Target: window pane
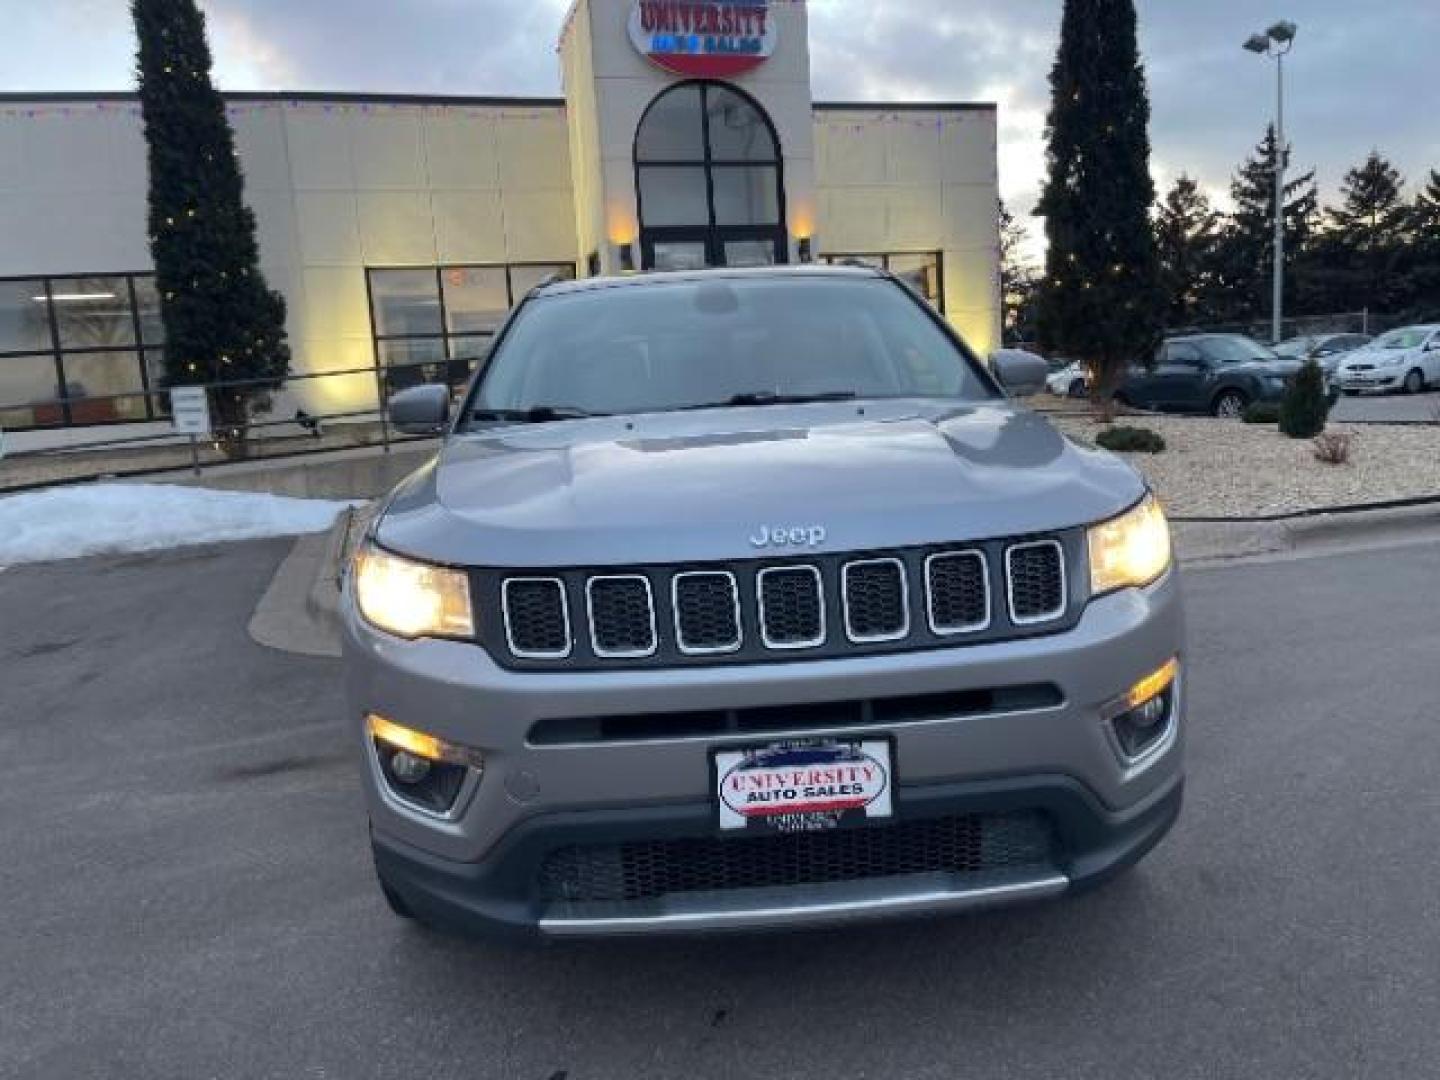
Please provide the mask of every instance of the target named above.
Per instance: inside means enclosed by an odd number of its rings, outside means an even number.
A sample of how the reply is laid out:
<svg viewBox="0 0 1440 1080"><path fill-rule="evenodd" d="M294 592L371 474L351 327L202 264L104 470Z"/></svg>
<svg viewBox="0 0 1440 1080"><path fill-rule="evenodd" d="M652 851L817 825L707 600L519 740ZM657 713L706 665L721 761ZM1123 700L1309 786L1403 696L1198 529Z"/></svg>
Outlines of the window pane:
<svg viewBox="0 0 1440 1080"><path fill-rule="evenodd" d="M122 420L142 420L146 418L145 401L143 396L116 398L107 395L138 393L143 390L138 353L131 351L94 353L79 352L66 354L62 361L71 414L71 423L88 424Z"/></svg>
<svg viewBox="0 0 1440 1080"><path fill-rule="evenodd" d="M448 340L450 358L447 370L447 380L453 386L462 386L467 382L475 369L488 353L493 337L492 335L472 335L461 337L453 337Z"/></svg>
<svg viewBox="0 0 1440 1080"><path fill-rule="evenodd" d="M0 281L0 351L37 351L51 348L51 344L43 282L39 280Z"/></svg>
<svg viewBox="0 0 1440 1080"><path fill-rule="evenodd" d="M640 169L641 216L645 227L682 226L708 226L709 220L704 167L663 168L651 167Z"/></svg>
<svg viewBox="0 0 1440 1080"><path fill-rule="evenodd" d="M370 271L370 282L375 332L381 336L440 333L440 303L434 269Z"/></svg>
<svg viewBox="0 0 1440 1080"><path fill-rule="evenodd" d="M557 274L563 279L568 280L575 278L574 265L568 264L514 266L510 268L512 291L516 304L520 301L528 291L547 278Z"/></svg>
<svg viewBox="0 0 1440 1080"><path fill-rule="evenodd" d="M771 240L727 240L724 245L726 265L730 267L763 266L774 265L776 260L775 242Z"/></svg>
<svg viewBox="0 0 1440 1080"><path fill-rule="evenodd" d="M775 144L766 121L749 101L727 88L710 87L707 97L711 157L718 160L772 161L779 160Z"/></svg>
<svg viewBox="0 0 1440 1080"><path fill-rule="evenodd" d="M703 269L708 265L705 242L699 241L655 241L653 245L654 265L649 269L660 270L686 270Z"/></svg>
<svg viewBox="0 0 1440 1080"><path fill-rule="evenodd" d="M704 156L702 119L699 86L686 84L668 92L655 100L644 117L637 135L636 154L639 161L656 160L701 161Z"/></svg>
<svg viewBox="0 0 1440 1080"><path fill-rule="evenodd" d="M889 266L892 272L909 283L933 304L937 304L940 299L938 265L935 255L926 254L896 254L889 257Z"/></svg>
<svg viewBox="0 0 1440 1080"><path fill-rule="evenodd" d="M0 427L14 429L63 424L63 417L60 405L53 400L60 396L57 384L53 357L49 355L38 356L0 357Z"/></svg>
<svg viewBox="0 0 1440 1080"><path fill-rule="evenodd" d="M163 350L146 350L144 358L151 388L158 391L163 391L167 384ZM152 403L155 415L161 419L170 416L169 393L159 392L152 395Z"/></svg>
<svg viewBox="0 0 1440 1080"><path fill-rule="evenodd" d="M443 339L436 338L408 341L382 341L377 343L377 354L380 364L386 369L385 378L388 391L392 392L425 383L442 382L446 380L447 368Z"/></svg>
<svg viewBox="0 0 1440 1080"><path fill-rule="evenodd" d="M135 276L133 283L139 315L141 339L142 343L149 345L164 344L164 332L160 308L159 297L153 276Z"/></svg>
<svg viewBox="0 0 1440 1080"><path fill-rule="evenodd" d="M447 327L450 332L458 333L494 330L504 318L509 308L505 267L481 267L465 268L453 267L442 270Z"/></svg>
<svg viewBox="0 0 1440 1080"><path fill-rule="evenodd" d="M122 277L96 277L77 279L51 279L51 294L62 348L88 348L131 345L136 343L128 280Z"/></svg>
<svg viewBox="0 0 1440 1080"><path fill-rule="evenodd" d="M779 211L776 168L772 167L742 167L738 168L715 168L713 172L716 224L723 225L777 224L779 220Z"/></svg>

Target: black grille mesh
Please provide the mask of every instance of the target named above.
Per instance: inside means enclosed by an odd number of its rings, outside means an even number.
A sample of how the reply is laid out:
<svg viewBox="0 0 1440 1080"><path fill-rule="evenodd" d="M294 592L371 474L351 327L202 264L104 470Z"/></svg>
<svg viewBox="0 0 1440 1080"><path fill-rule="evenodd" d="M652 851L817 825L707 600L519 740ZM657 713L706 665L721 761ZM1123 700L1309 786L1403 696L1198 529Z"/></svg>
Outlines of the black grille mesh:
<svg viewBox="0 0 1440 1080"><path fill-rule="evenodd" d="M719 651L737 646L740 641L740 629L737 619L737 599L734 579L723 573L694 573L678 578L675 583L676 616L680 645L687 650Z"/></svg>
<svg viewBox="0 0 1440 1080"><path fill-rule="evenodd" d="M1062 613L1064 605L1061 553L1057 545L1046 543L1029 546L1016 546L1008 552L1009 563L1012 615L1017 620L1031 620L1054 617Z"/></svg>
<svg viewBox="0 0 1440 1080"><path fill-rule="evenodd" d="M903 566L895 561L855 563L845 569L844 598L848 631L854 638L867 639L898 637L904 633L908 620Z"/></svg>
<svg viewBox="0 0 1440 1080"><path fill-rule="evenodd" d="M650 590L645 580L637 577L592 578L589 599L594 643L598 652L626 654L644 654L654 650L655 643Z"/></svg>
<svg viewBox="0 0 1440 1080"><path fill-rule="evenodd" d="M940 632L949 632L980 627L988 621L988 608L985 560L978 552L961 552L936 556L929 562L929 596L932 625Z"/></svg>
<svg viewBox="0 0 1440 1080"><path fill-rule="evenodd" d="M812 643L823 637L823 613L819 574L808 566L765 570L760 582L762 618L767 641L776 645L794 645Z"/></svg>
<svg viewBox="0 0 1440 1080"><path fill-rule="evenodd" d="M958 816L822 832L730 838L688 838L569 846L550 853L540 868L538 883L542 901L633 902L675 894L766 887L804 886L931 872L970 874L1048 866L1053 862L1053 836L1049 819L1038 811Z"/></svg>
<svg viewBox="0 0 1440 1080"><path fill-rule="evenodd" d="M512 580L507 583L505 594L510 638L513 649L520 653L551 655L565 653L570 643L565 610L563 584L557 580Z"/></svg>

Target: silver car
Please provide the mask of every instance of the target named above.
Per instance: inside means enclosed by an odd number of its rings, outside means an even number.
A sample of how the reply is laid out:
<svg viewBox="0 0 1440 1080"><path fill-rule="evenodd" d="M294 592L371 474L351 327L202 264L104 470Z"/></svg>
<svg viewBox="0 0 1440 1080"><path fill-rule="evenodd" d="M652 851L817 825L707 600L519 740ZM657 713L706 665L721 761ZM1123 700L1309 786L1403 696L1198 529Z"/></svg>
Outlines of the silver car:
<svg viewBox="0 0 1440 1080"><path fill-rule="evenodd" d="M785 928L951 912L1057 896L1096 884L1130 867L1166 833L1180 810L1185 679L1181 598L1166 519L1141 478L1123 461L1064 439L1040 416L1008 402L998 382L924 300L881 270L804 267L669 274L541 285L514 310L456 412L444 387L418 387L394 398L390 415L406 432L446 432L440 455L391 493L348 574L343 613L350 721L363 766L376 869L392 910L433 925L587 936Z"/></svg>

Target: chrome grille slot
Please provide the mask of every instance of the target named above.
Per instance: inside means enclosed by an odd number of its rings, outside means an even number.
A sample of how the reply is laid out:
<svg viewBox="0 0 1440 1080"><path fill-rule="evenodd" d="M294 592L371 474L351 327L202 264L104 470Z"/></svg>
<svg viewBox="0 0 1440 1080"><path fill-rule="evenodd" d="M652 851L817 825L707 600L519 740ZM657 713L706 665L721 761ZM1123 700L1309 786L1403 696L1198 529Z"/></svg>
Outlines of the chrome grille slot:
<svg viewBox="0 0 1440 1080"><path fill-rule="evenodd" d="M851 641L861 643L892 641L906 637L909 632L908 588L904 563L896 557L849 562L842 569L842 588L846 634Z"/></svg>
<svg viewBox="0 0 1440 1080"><path fill-rule="evenodd" d="M572 641L567 599L564 584L559 578L509 578L502 584L502 604L505 632L510 650L516 656L528 659L561 659L570 656Z"/></svg>
<svg viewBox="0 0 1440 1080"><path fill-rule="evenodd" d="M759 598L761 633L765 645L772 649L797 649L817 647L825 642L825 605L821 574L814 565L765 568L757 575Z"/></svg>
<svg viewBox="0 0 1440 1080"><path fill-rule="evenodd" d="M677 647L685 655L702 655L736 651L742 644L741 614L737 583L734 575L724 571L681 572L672 579L672 599Z"/></svg>
<svg viewBox="0 0 1440 1080"><path fill-rule="evenodd" d="M597 656L608 658L633 658L649 656L657 650L657 639L653 597L648 577L637 574L591 577L587 583L587 603L592 646Z"/></svg>
<svg viewBox="0 0 1440 1080"><path fill-rule="evenodd" d="M971 550L930 555L925 562L926 587L930 628L935 634L946 635L977 632L987 628L991 620L991 608L988 563L982 551Z"/></svg>
<svg viewBox="0 0 1440 1080"><path fill-rule="evenodd" d="M1006 550L1006 572L1011 620L1018 625L1027 625L1054 620L1062 616L1066 607L1066 581L1063 549L1056 540L1045 540L1013 545Z"/></svg>

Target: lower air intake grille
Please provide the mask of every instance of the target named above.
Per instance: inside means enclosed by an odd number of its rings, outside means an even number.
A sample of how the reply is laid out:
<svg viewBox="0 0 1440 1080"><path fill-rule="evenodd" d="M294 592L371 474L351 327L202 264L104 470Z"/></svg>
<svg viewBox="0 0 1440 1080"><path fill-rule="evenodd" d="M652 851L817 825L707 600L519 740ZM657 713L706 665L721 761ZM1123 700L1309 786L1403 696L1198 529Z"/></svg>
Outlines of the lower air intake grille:
<svg viewBox="0 0 1440 1080"><path fill-rule="evenodd" d="M1001 814L957 816L834 831L735 838L691 838L570 846L553 851L541 866L538 883L542 901L617 902L650 900L673 894L753 888L805 886L931 872L970 874L1048 866L1053 862L1053 833L1048 817L1038 811Z"/></svg>
<svg viewBox="0 0 1440 1080"><path fill-rule="evenodd" d="M1062 548L1055 541L1015 544L1007 552L1007 571L1012 619L1019 624L1047 621L1063 614L1065 607L1065 584Z"/></svg>

